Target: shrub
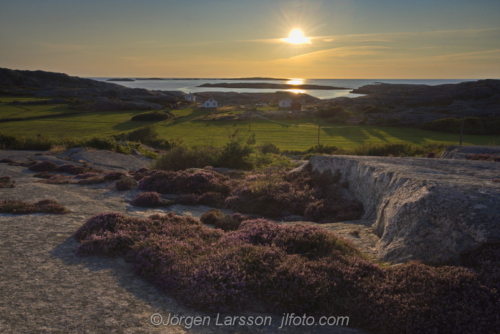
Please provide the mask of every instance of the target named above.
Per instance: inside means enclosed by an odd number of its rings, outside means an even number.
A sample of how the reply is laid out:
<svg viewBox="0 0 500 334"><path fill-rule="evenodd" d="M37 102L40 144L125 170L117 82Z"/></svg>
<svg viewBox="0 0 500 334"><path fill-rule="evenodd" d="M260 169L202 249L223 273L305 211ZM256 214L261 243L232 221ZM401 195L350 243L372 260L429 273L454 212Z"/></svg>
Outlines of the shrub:
<svg viewBox="0 0 500 334"><path fill-rule="evenodd" d="M464 120L464 133L467 134L496 135L500 134L500 117L484 117L480 118L476 117L466 117ZM449 118L443 118L427 122L422 125L421 129L454 133L460 133L462 121L462 118L451 117Z"/></svg>
<svg viewBox="0 0 500 334"><path fill-rule="evenodd" d="M202 168L206 166L215 166L221 149L209 146L200 146L191 148L185 145L175 147L169 151L161 155L158 159L153 162L153 169L156 169L170 171L175 171L184 170L190 168Z"/></svg>
<svg viewBox="0 0 500 334"><path fill-rule="evenodd" d="M78 181L77 184L83 185L87 185L105 183L106 181L103 177L99 176L92 176L94 177L89 177Z"/></svg>
<svg viewBox="0 0 500 334"><path fill-rule="evenodd" d="M138 183L137 182L133 177L127 176L122 177L116 181L115 186L118 191L123 191L130 190L137 186Z"/></svg>
<svg viewBox="0 0 500 334"><path fill-rule="evenodd" d="M86 172L87 170L86 168L82 167L72 164L64 164L59 166L53 171L66 173L73 174L82 174Z"/></svg>
<svg viewBox="0 0 500 334"><path fill-rule="evenodd" d="M38 183L55 184L67 184L72 183L72 177L68 176L61 175L59 174L55 174L46 179L37 181Z"/></svg>
<svg viewBox="0 0 500 334"><path fill-rule="evenodd" d="M266 154L270 153L275 154L280 154L281 152L280 150L275 144L271 143L264 143L260 145L257 148L261 153Z"/></svg>
<svg viewBox="0 0 500 334"><path fill-rule="evenodd" d="M41 173L37 173L33 175L33 177L45 179L48 179L54 175L49 172L39 172Z"/></svg>
<svg viewBox="0 0 500 334"><path fill-rule="evenodd" d="M228 231L233 231L238 230L242 222L239 218L238 216L229 215L225 215L219 219L214 223L215 227L227 232Z"/></svg>
<svg viewBox="0 0 500 334"><path fill-rule="evenodd" d="M91 138L86 140L81 143L81 146L85 147L98 149L101 150L111 150L116 151L118 145L114 139L109 137L93 137Z"/></svg>
<svg viewBox="0 0 500 334"><path fill-rule="evenodd" d="M310 259L317 259L334 254L338 251L345 255L352 256L361 256L361 253L348 240L338 237L332 233L318 227L303 224L289 225L282 225L262 219L257 219L253 220L245 220L236 231L226 236L232 240L237 240L255 245L273 245L282 249L288 254L294 254L303 256Z"/></svg>
<svg viewBox="0 0 500 334"><path fill-rule="evenodd" d="M106 172L108 173L103 173L105 174L101 177L106 181L114 181L119 179L127 175L126 173L122 172Z"/></svg>
<svg viewBox="0 0 500 334"><path fill-rule="evenodd" d="M14 188L15 186L15 181L12 181L11 177L9 176L3 176L1 177L0 178L0 188Z"/></svg>
<svg viewBox="0 0 500 334"><path fill-rule="evenodd" d="M364 279L371 278L376 279L382 275L382 270L374 264L355 256L351 257L344 256L339 252L335 252L330 255L314 261L308 261L304 258L297 255L288 256L282 264L275 269L272 279L273 286L268 292L268 297L280 312L292 312L323 315L332 314L350 314L353 308L363 308L363 304L354 304L353 297Z"/></svg>
<svg viewBox="0 0 500 334"><path fill-rule="evenodd" d="M480 284L475 273L465 268L448 266L438 267L432 267L416 262L409 262L402 265L390 267L385 270L382 279L373 277L360 286L358 294L358 305L365 305L361 308L353 308L354 320L365 328L383 333L494 333L500 324L499 312L500 308L498 291L486 287Z"/></svg>
<svg viewBox="0 0 500 334"><path fill-rule="evenodd" d="M87 172L87 173L75 175L75 179L85 179L99 177L100 175L99 173L93 172Z"/></svg>
<svg viewBox="0 0 500 334"><path fill-rule="evenodd" d="M214 172L204 170L202 171L196 171L192 173L184 171L175 172L169 171L157 171L148 176L144 177L139 183L138 188L147 191L155 191L161 193L188 193L201 194L209 192L214 192L224 194L228 194L230 190L230 186L226 183L229 179L224 175Z"/></svg>
<svg viewBox="0 0 500 334"><path fill-rule="evenodd" d="M151 141L152 141L156 140L159 136L159 135L154 126L150 125L149 125L134 130L129 132L124 135L124 139L129 141L145 143L146 144Z"/></svg>
<svg viewBox="0 0 500 334"><path fill-rule="evenodd" d="M345 112L345 110L343 107L339 106L335 106L327 109L321 109L317 111L316 112L316 116L322 118L331 118L336 117L336 116Z"/></svg>
<svg viewBox="0 0 500 334"><path fill-rule="evenodd" d="M141 193L136 196L131 202L131 205L135 206L148 207L155 207L163 205L163 202L160 194L156 192L144 192L146 193Z"/></svg>
<svg viewBox="0 0 500 334"><path fill-rule="evenodd" d="M220 210L216 209L211 209L202 214L201 218L200 216L200 221L204 224L214 224L220 219L224 217L224 215Z"/></svg>
<svg viewBox="0 0 500 334"><path fill-rule="evenodd" d="M210 206L215 207L219 207L223 206L225 198L224 197L221 193L217 192L205 192L197 198L197 204Z"/></svg>
<svg viewBox="0 0 500 334"><path fill-rule="evenodd" d="M51 161L50 161L46 160L48 161L43 161L35 164L29 167L29 170L37 172L51 172L55 170L58 166L58 165Z"/></svg>
<svg viewBox="0 0 500 334"><path fill-rule="evenodd" d="M0 213L24 214L35 213L48 213L63 214L71 212L62 205L53 200L45 199L47 200L42 200L35 203L27 203L17 200L0 200Z"/></svg>
<svg viewBox="0 0 500 334"><path fill-rule="evenodd" d="M163 111L153 111L151 112L147 112L139 114L136 115L131 118L132 121L162 121L168 119L172 117L173 116Z"/></svg>

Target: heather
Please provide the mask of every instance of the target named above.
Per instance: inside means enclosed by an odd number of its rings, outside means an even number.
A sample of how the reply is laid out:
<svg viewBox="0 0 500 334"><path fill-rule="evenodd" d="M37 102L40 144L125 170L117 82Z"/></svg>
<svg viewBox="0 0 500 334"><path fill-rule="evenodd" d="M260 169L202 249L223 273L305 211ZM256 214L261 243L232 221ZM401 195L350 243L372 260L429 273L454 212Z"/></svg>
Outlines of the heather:
<svg viewBox="0 0 500 334"><path fill-rule="evenodd" d="M53 162L49 161L44 161L37 163L29 167L29 170L37 172L51 172L55 170L58 166Z"/></svg>
<svg viewBox="0 0 500 334"><path fill-rule="evenodd" d="M211 209L206 212L200 217L200 221L204 224L209 224L213 225L217 228L221 229L224 231L231 231L238 230L242 222L246 220L252 219L239 213L235 213L231 215L227 215L223 214L220 210L216 209Z"/></svg>
<svg viewBox="0 0 500 334"><path fill-rule="evenodd" d="M131 202L131 205L135 206L146 207L153 207L164 206L168 204L167 202L163 201L160 194L156 192L144 192L146 193L141 193L136 196Z"/></svg>
<svg viewBox="0 0 500 334"><path fill-rule="evenodd" d="M229 178L221 174L205 170L192 172L182 171L177 172L171 171L156 171L140 180L138 187L140 190L151 191L155 191L161 193L169 193L173 194L180 193L191 193L200 195L201 194L209 192L215 192L228 195L230 188L228 184Z"/></svg>
<svg viewBox="0 0 500 334"><path fill-rule="evenodd" d="M173 214L151 216L147 219L127 217L117 213L95 215L74 234L81 243L77 253L84 255L124 256L133 263L136 273L148 279L162 290L176 297L180 302L200 310L221 311L237 311L249 305L259 305L273 312L306 312L310 314L331 314L341 312L350 316L360 326L378 333L475 333L492 332L500 323L498 293L483 276L498 269L499 245L484 247L467 257L476 259L477 271L463 267L435 267L416 262L386 268L382 268L366 259L347 241L317 227L302 225L281 225L261 219L243 221L237 230L230 232L207 228L198 220ZM211 211L219 219L224 216Z"/></svg>
<svg viewBox="0 0 500 334"><path fill-rule="evenodd" d="M382 278L371 278L365 281L360 287L360 293L357 301L358 305L364 305L355 314L357 323L378 333L489 333L496 332L500 323L500 298L498 290L486 285L482 284L476 272L466 268L448 266L436 267L428 266L418 262L409 262L398 266L394 266L386 269Z"/></svg>
<svg viewBox="0 0 500 334"><path fill-rule="evenodd" d="M133 177L129 176L124 176L117 180L115 184L116 190L121 191L123 191L130 190L136 187L138 183Z"/></svg>
<svg viewBox="0 0 500 334"><path fill-rule="evenodd" d="M12 180L10 176L1 176L0 179L0 188L14 188L15 186L15 181Z"/></svg>
<svg viewBox="0 0 500 334"><path fill-rule="evenodd" d="M346 199L341 195L340 175L332 175L327 172L321 173L306 169L302 171L288 174L280 171L270 171L265 173L249 175L241 180L232 179L216 172L204 169L192 172L186 171L149 171L139 182L138 186L140 190L174 194L183 194L178 200L179 204L192 205L199 204L217 207L226 207L242 213L255 213L270 217L280 217L288 215L300 215L309 220L324 222L359 219L363 213L363 206L359 201Z"/></svg>
<svg viewBox="0 0 500 334"><path fill-rule="evenodd" d="M165 215L153 215L146 219L125 216L118 213L106 213L91 217L74 235L80 243L78 255L123 256L132 263L136 273L150 281L163 291L177 298L179 302L197 309L218 312L236 311L256 305L272 312L296 312L317 315L345 314L351 317L351 323L378 333L479 333L494 332L500 323L500 308L497 283L499 248L497 244L488 245L475 251L464 258L470 268L445 266L437 267L415 262L384 268L368 260L348 241L320 228L306 225L282 225L261 219L243 221L236 230L227 232L206 227L198 220L169 213ZM211 210L211 218L220 219L225 216Z"/></svg>
<svg viewBox="0 0 500 334"><path fill-rule="evenodd" d="M72 164L64 164L59 166L53 171L59 172L72 174L79 175L77 174L82 174L88 171L88 168L83 167Z"/></svg>
<svg viewBox="0 0 500 334"><path fill-rule="evenodd" d="M69 213L70 211L62 205L54 200L46 199L47 200L42 200L35 203L28 203L18 200L0 200L0 213L22 214L39 213L51 213L60 214Z"/></svg>
<svg viewBox="0 0 500 334"><path fill-rule="evenodd" d="M308 220L322 222L328 222L359 219L363 213L363 206L359 201L346 199L341 195L339 180L341 175L332 175L327 172L321 173L307 169L301 171L287 174L271 173L249 176L235 187L226 201L226 206L234 210L245 213L257 213L271 217L277 217L289 215L302 215Z"/></svg>

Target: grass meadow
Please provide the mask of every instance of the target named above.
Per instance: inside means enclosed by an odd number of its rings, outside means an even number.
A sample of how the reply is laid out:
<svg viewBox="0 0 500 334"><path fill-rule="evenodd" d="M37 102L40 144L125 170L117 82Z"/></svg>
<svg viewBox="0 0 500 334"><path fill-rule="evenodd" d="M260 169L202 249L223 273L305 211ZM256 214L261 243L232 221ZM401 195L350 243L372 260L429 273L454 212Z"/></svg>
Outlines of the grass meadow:
<svg viewBox="0 0 500 334"><path fill-rule="evenodd" d="M283 150L304 150L318 143L318 123L316 119L287 120L274 120L256 119L241 121L203 121L195 119L208 112L189 108L171 111L176 115L176 119L157 122L143 122L131 121L130 118L143 111L92 112L81 114L66 114L74 111L63 105L7 105L8 102L18 98L1 98L0 103L0 119L11 118L21 118L46 115L53 115L53 117L37 119L4 122L0 123L0 133L7 135L27 136L42 135L54 138L75 137L80 138L107 135L114 135L133 130L149 124L155 124L158 132L163 139L182 138L187 145L209 144L218 146L228 142L228 134L237 129L254 132L258 143L271 142ZM373 126L367 125L335 125L320 120L319 124L321 128L319 132L320 142L325 145L334 145L342 148L351 149L366 144L377 144L401 142L422 145L433 143L458 144L459 135L404 127ZM500 145L500 136L466 135L464 137L464 145Z"/></svg>

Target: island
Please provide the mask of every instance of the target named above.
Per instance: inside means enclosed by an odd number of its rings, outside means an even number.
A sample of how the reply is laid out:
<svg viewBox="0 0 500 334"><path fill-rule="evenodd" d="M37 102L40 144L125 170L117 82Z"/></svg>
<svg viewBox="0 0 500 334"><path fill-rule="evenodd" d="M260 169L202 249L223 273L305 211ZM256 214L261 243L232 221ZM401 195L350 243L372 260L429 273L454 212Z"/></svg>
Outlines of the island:
<svg viewBox="0 0 500 334"><path fill-rule="evenodd" d="M167 79L161 78L137 78L134 80L165 80Z"/></svg>
<svg viewBox="0 0 500 334"><path fill-rule="evenodd" d="M262 89L292 89L315 90L347 90L351 88L319 85L303 84L294 85L290 84L284 84L262 83L216 83L214 84L206 83L196 87L224 88L239 88Z"/></svg>
<svg viewBox="0 0 500 334"><path fill-rule="evenodd" d="M131 82L135 81L134 79L126 78L112 78L105 81L120 81Z"/></svg>

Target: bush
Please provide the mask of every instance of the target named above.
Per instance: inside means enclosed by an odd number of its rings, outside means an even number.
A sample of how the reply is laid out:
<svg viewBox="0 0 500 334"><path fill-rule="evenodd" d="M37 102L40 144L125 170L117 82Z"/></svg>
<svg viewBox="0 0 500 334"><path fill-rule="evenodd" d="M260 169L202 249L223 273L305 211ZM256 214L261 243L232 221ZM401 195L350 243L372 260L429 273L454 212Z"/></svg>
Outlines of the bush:
<svg viewBox="0 0 500 334"><path fill-rule="evenodd" d="M120 172L115 171L111 172L108 172L103 174L102 177L105 181L114 181L126 176L127 174L123 172Z"/></svg>
<svg viewBox="0 0 500 334"><path fill-rule="evenodd" d="M448 266L438 267L432 267L416 262L409 262L402 265L390 267L385 270L382 279L374 277L368 280L360 286L358 303L364 307L352 309L356 317L354 320L365 328L381 333L490 333L496 332L500 322L499 312L500 307L498 291L480 284L475 273L465 268Z"/></svg>
<svg viewBox="0 0 500 334"><path fill-rule="evenodd" d="M500 300L498 290L489 284L497 284L500 253L498 244L489 244L465 256L467 263L480 273L461 267L433 267L414 262L383 269L362 258L358 250L347 241L319 228L305 225L281 225L261 219L243 222L238 230L225 233L219 229L206 228L198 220L169 213L165 215L153 215L146 219L126 217L118 213L108 213L92 216L74 235L80 243L77 255L92 255L123 256L132 263L136 273L150 281L159 288L173 295L180 302L197 309L217 312L232 311L253 305L282 312L304 313L318 315L349 314L351 324L379 333L494 333L500 324Z"/></svg>
<svg viewBox="0 0 500 334"><path fill-rule="evenodd" d="M500 117L485 117L481 118L475 117L466 117L464 120L464 133L467 134L490 135L500 135ZM427 122L422 125L422 129L435 131L439 131L453 133L460 133L462 120L461 118L451 117Z"/></svg>
<svg viewBox="0 0 500 334"><path fill-rule="evenodd" d="M67 208L53 200L45 199L47 200L42 200L35 203L27 203L17 200L0 200L0 213L22 214L39 213L44 213L65 214L70 212Z"/></svg>
<svg viewBox="0 0 500 334"><path fill-rule="evenodd" d="M144 192L146 193L141 193L136 196L131 202L131 205L135 206L146 207L156 207L161 206L164 204L160 194L156 192Z"/></svg>
<svg viewBox="0 0 500 334"><path fill-rule="evenodd" d="M0 178L0 188L14 188L15 186L15 181L12 181L11 177L9 176L3 176L1 177Z"/></svg>
<svg viewBox="0 0 500 334"><path fill-rule="evenodd" d="M224 175L214 172L204 170L202 171L196 171L192 173L184 171L175 172L169 171L158 171L154 172L149 176L144 177L139 183L138 188L147 191L155 191L161 193L169 193L173 194L178 193L184 193L201 194L209 192L213 192L220 193L225 195L229 193L230 189L229 185L226 183L229 179Z"/></svg>
<svg viewBox="0 0 500 334"><path fill-rule="evenodd" d="M50 161L46 160L48 161L43 161L39 163L37 163L29 167L28 169L32 171L39 172L51 172L55 170L58 166L58 165L51 161Z"/></svg>
<svg viewBox="0 0 500 334"><path fill-rule="evenodd" d="M77 184L84 185L88 185L104 183L107 181L102 177L100 176L92 176L94 177L89 177L82 179L77 182Z"/></svg>
<svg viewBox="0 0 500 334"><path fill-rule="evenodd" d="M168 119L172 117L173 116L163 111L153 111L151 112L147 112L139 114L136 115L131 118L132 121L162 121Z"/></svg>
<svg viewBox="0 0 500 334"><path fill-rule="evenodd" d="M345 113L345 109L343 107L339 106L335 106L327 109L321 109L317 111L315 113L317 117L324 118L332 118L337 116L343 113Z"/></svg>
<svg viewBox="0 0 500 334"><path fill-rule="evenodd" d="M127 133L125 135L124 139L131 141L138 142L144 142L157 138L159 135L155 128L153 126L149 125L134 130Z"/></svg>
<svg viewBox="0 0 500 334"><path fill-rule="evenodd" d="M127 176L122 177L116 181L115 186L118 191L123 191L130 190L137 186L138 183L137 182L133 177Z"/></svg>
<svg viewBox="0 0 500 334"><path fill-rule="evenodd" d="M271 143L264 143L260 145L256 148L263 154L267 154L269 153L276 154L280 154L281 152L280 150L275 144Z"/></svg>
<svg viewBox="0 0 500 334"><path fill-rule="evenodd" d="M211 209L207 211L200 217L200 221L204 224L214 224L219 220L224 217L224 215L220 210L216 209Z"/></svg>
<svg viewBox="0 0 500 334"><path fill-rule="evenodd" d="M213 166L217 164L217 161L220 154L220 149L209 146L200 146L191 148L185 145L175 147L169 151L161 155L153 164L153 169L157 169L169 171L175 171L184 170L190 168L202 168L206 166Z"/></svg>
<svg viewBox="0 0 500 334"><path fill-rule="evenodd" d="M54 170L57 172L59 172L73 174L82 174L86 172L87 170L86 168L82 167L72 164L65 164L59 166Z"/></svg>

